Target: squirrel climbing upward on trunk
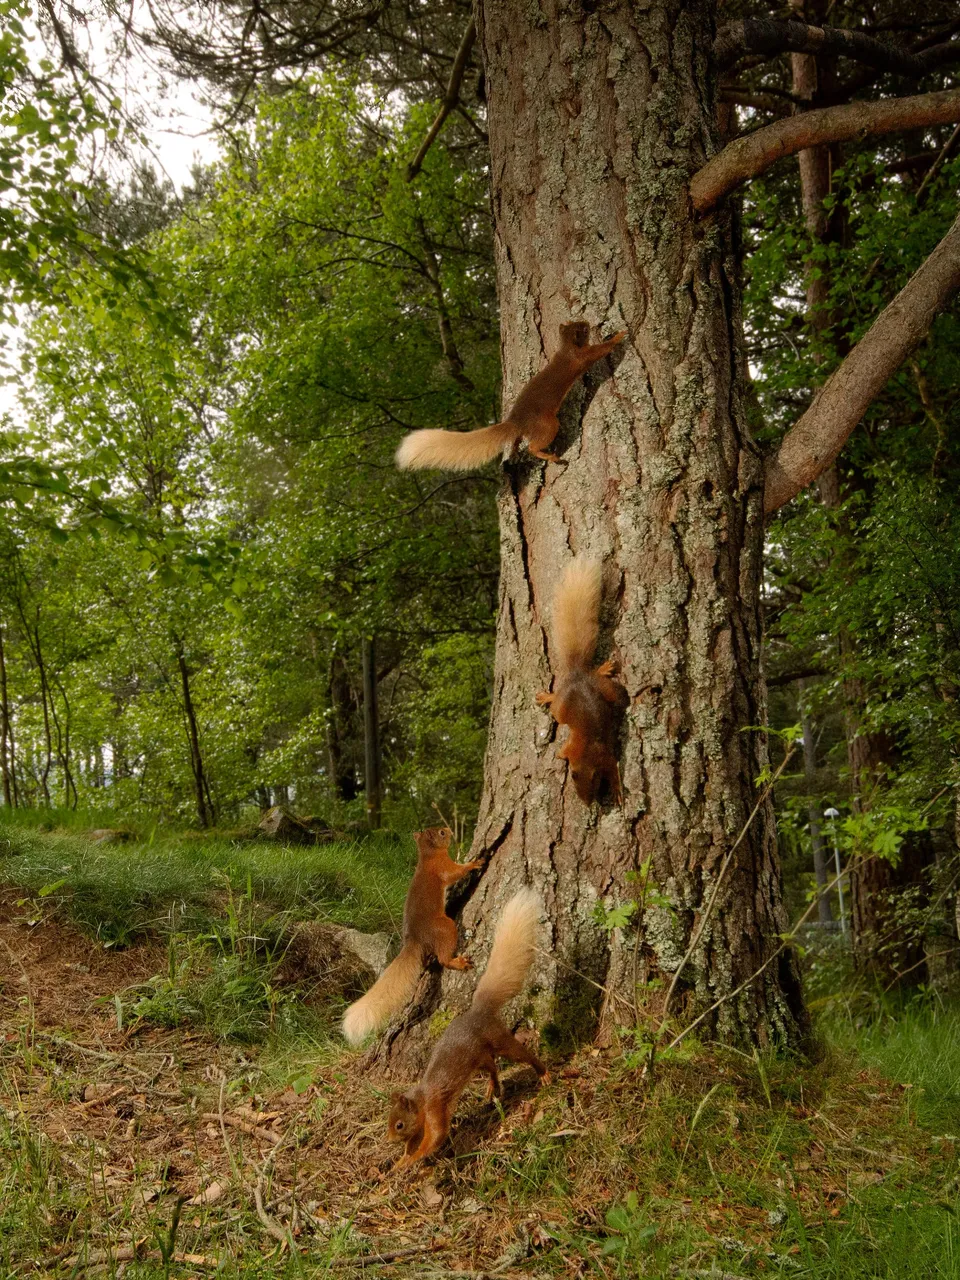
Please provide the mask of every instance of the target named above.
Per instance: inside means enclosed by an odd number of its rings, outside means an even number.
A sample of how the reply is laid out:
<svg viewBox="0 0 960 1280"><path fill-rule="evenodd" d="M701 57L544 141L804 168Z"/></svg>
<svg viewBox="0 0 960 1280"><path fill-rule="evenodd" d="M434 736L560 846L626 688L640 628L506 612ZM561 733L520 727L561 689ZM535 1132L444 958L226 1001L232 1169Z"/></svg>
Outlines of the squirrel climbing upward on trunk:
<svg viewBox="0 0 960 1280"><path fill-rule="evenodd" d="M498 1056L533 1066L544 1084L551 1082L549 1074L541 1060L512 1034L499 1015L502 1007L522 990L534 955L540 903L532 889L522 889L507 902L497 927L488 963L476 987L470 1009L450 1022L434 1049L420 1084L409 1091L393 1093L388 1125L388 1139L406 1142L406 1151L392 1171L401 1170L436 1151L448 1135L458 1098L473 1075L481 1071L489 1076L488 1101L501 1093L496 1064Z"/></svg>
<svg viewBox="0 0 960 1280"><path fill-rule="evenodd" d="M418 861L405 902L403 922L403 945L399 953L368 992L346 1010L342 1023L343 1034L350 1044L357 1044L384 1024L407 1003L414 991L421 972L432 955L443 967L463 970L473 967L469 958L455 955L458 937L456 922L446 915L444 903L446 889L471 871L482 867L482 861L458 864L448 854L453 832L444 826L413 833L418 849Z"/></svg>
<svg viewBox="0 0 960 1280"><path fill-rule="evenodd" d="M628 699L625 688L612 678L618 669L612 660L593 668L599 632L599 618L602 583L601 562L578 555L567 567L554 595L552 614L552 635L554 655L554 691L537 693L536 702L549 708L557 723L569 726L569 735L557 758L568 760L572 779L579 798L588 805L598 798L604 780L615 803L621 803L622 795L614 738L617 722Z"/></svg>
<svg viewBox="0 0 960 1280"><path fill-rule="evenodd" d="M562 402L573 385L592 365L609 354L626 337L626 330L599 344L589 345L589 325L583 320L560 325L560 348L546 366L526 383L503 422L468 432L427 429L415 431L404 438L395 454L399 469L433 468L457 470L468 470L485 464L506 448L526 438L529 453L545 461L561 461L555 454L544 452L553 442L560 427L558 415Z"/></svg>

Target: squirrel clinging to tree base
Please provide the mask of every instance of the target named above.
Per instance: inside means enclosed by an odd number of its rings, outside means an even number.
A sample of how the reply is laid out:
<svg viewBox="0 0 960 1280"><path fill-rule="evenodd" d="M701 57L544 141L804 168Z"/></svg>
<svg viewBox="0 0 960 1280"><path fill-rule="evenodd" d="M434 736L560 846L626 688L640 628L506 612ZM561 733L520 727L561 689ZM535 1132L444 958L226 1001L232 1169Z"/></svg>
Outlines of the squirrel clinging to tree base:
<svg viewBox="0 0 960 1280"><path fill-rule="evenodd" d="M569 737L556 755L569 761L571 776L579 798L588 805L597 799L605 781L615 803L621 803L622 795L614 738L618 720L628 699L625 688L613 679L617 666L612 660L593 668L598 637L602 578L601 562L579 555L566 567L553 599L552 628L555 679L553 692L536 694L537 704L548 706L556 722L569 727Z"/></svg>
<svg viewBox="0 0 960 1280"><path fill-rule="evenodd" d="M449 1133L453 1112L463 1090L473 1075L481 1071L489 1076L488 1101L501 1093L496 1064L498 1056L533 1066L543 1083L550 1083L549 1073L538 1057L512 1034L500 1016L502 1007L522 989L533 959L540 903L532 889L522 889L507 902L498 924L487 966L478 983L469 1010L454 1019L444 1031L431 1056L420 1084L408 1091L393 1093L388 1125L388 1139L406 1142L406 1151L392 1171L402 1170L437 1150Z"/></svg>
<svg viewBox="0 0 960 1280"><path fill-rule="evenodd" d="M347 1008L342 1023L343 1034L350 1044L358 1044L369 1034L386 1024L411 998L424 965L434 956L444 968L470 969L473 963L465 957L455 955L458 937L456 922L446 915L444 903L446 889L471 871L483 867L480 861L458 864L448 854L453 832L445 827L427 829L413 834L418 848L418 863L406 897L403 921L403 944L400 952L366 994Z"/></svg>
<svg viewBox="0 0 960 1280"><path fill-rule="evenodd" d="M605 342L589 345L589 325L583 320L560 325L560 348L546 366L524 385L507 417L501 423L468 432L458 432L435 429L418 430L406 436L397 450L396 461L400 469L432 468L458 470L468 470L485 464L507 448L526 438L529 453L545 461L561 461L556 455L545 451L553 442L560 427L558 415L562 402L573 385L592 365L610 353L626 337L626 331L619 332Z"/></svg>

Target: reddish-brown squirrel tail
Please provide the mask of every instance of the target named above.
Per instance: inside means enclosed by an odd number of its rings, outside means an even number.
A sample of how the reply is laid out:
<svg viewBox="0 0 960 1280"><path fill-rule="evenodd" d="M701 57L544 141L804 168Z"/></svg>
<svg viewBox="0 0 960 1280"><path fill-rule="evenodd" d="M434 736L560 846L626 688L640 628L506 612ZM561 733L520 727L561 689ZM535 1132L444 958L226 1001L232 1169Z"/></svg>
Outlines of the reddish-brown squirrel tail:
<svg viewBox="0 0 960 1280"><path fill-rule="evenodd" d="M515 443L521 436L517 426L505 422L467 432L459 432L436 429L426 429L413 432L403 439L395 455L398 468L403 469L431 468L457 470L468 470L481 466L501 453L507 444Z"/></svg>
<svg viewBox="0 0 960 1280"><path fill-rule="evenodd" d="M473 1006L484 1006L495 1011L499 1009L522 990L535 952L535 941L541 906L538 896L531 888L519 890L506 904L497 927L489 959L485 970L477 985L473 999Z"/></svg>
<svg viewBox="0 0 960 1280"><path fill-rule="evenodd" d="M359 1044L367 1035L385 1025L393 1015L405 1005L412 995L423 967L423 950L418 942L408 942L365 995L348 1007L342 1021L343 1034L351 1045Z"/></svg>
<svg viewBox="0 0 960 1280"><path fill-rule="evenodd" d="M552 615L552 635L555 652L554 669L559 672L574 669L585 669L592 664L597 646L602 583L602 567L600 561L584 556L577 556L566 568L554 595Z"/></svg>

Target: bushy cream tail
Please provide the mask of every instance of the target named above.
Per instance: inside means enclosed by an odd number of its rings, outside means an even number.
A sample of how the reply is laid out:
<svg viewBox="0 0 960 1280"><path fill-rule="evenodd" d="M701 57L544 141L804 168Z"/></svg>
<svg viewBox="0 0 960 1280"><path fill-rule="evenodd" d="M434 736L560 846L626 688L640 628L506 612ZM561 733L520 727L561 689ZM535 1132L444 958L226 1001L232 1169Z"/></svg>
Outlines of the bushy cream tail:
<svg viewBox="0 0 960 1280"><path fill-rule="evenodd" d="M418 430L406 436L401 442L395 456L397 465L401 469L431 468L457 470L469 470L480 466L496 457L506 445L520 438L517 428L507 423L499 423L488 427L466 432L457 432L434 429Z"/></svg>
<svg viewBox="0 0 960 1280"><path fill-rule="evenodd" d="M592 665L597 645L602 584L602 566L599 560L577 555L566 568L555 593L552 614L552 636L556 654L555 669L582 669Z"/></svg>
<svg viewBox="0 0 960 1280"><path fill-rule="evenodd" d="M541 907L540 899L531 888L519 890L506 904L497 927L489 959L484 973L477 984L472 1005L482 1004L494 1009L499 1009L522 990L535 953L535 944Z"/></svg>
<svg viewBox="0 0 960 1280"><path fill-rule="evenodd" d="M400 952L366 994L347 1008L342 1021L342 1032L350 1045L357 1045L370 1034L386 1024L408 1001L412 995L423 967L422 949L418 943L411 942L404 945Z"/></svg>

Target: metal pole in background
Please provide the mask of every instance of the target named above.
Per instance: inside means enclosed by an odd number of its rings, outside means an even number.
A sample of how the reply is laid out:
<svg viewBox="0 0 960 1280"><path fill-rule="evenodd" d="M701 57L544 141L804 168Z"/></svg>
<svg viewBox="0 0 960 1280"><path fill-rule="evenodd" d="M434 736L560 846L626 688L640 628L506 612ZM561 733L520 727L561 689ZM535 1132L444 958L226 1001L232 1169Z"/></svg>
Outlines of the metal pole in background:
<svg viewBox="0 0 960 1280"><path fill-rule="evenodd" d="M362 670L365 756L365 794L368 825L372 831L381 826L381 757L378 708L375 639L364 639L362 646Z"/></svg>
<svg viewBox="0 0 960 1280"><path fill-rule="evenodd" d="M842 936L846 939L848 933L845 913L840 861L836 831L835 820L840 816L838 810L832 807L824 810L824 817L830 820L830 827L834 853Z"/></svg>

